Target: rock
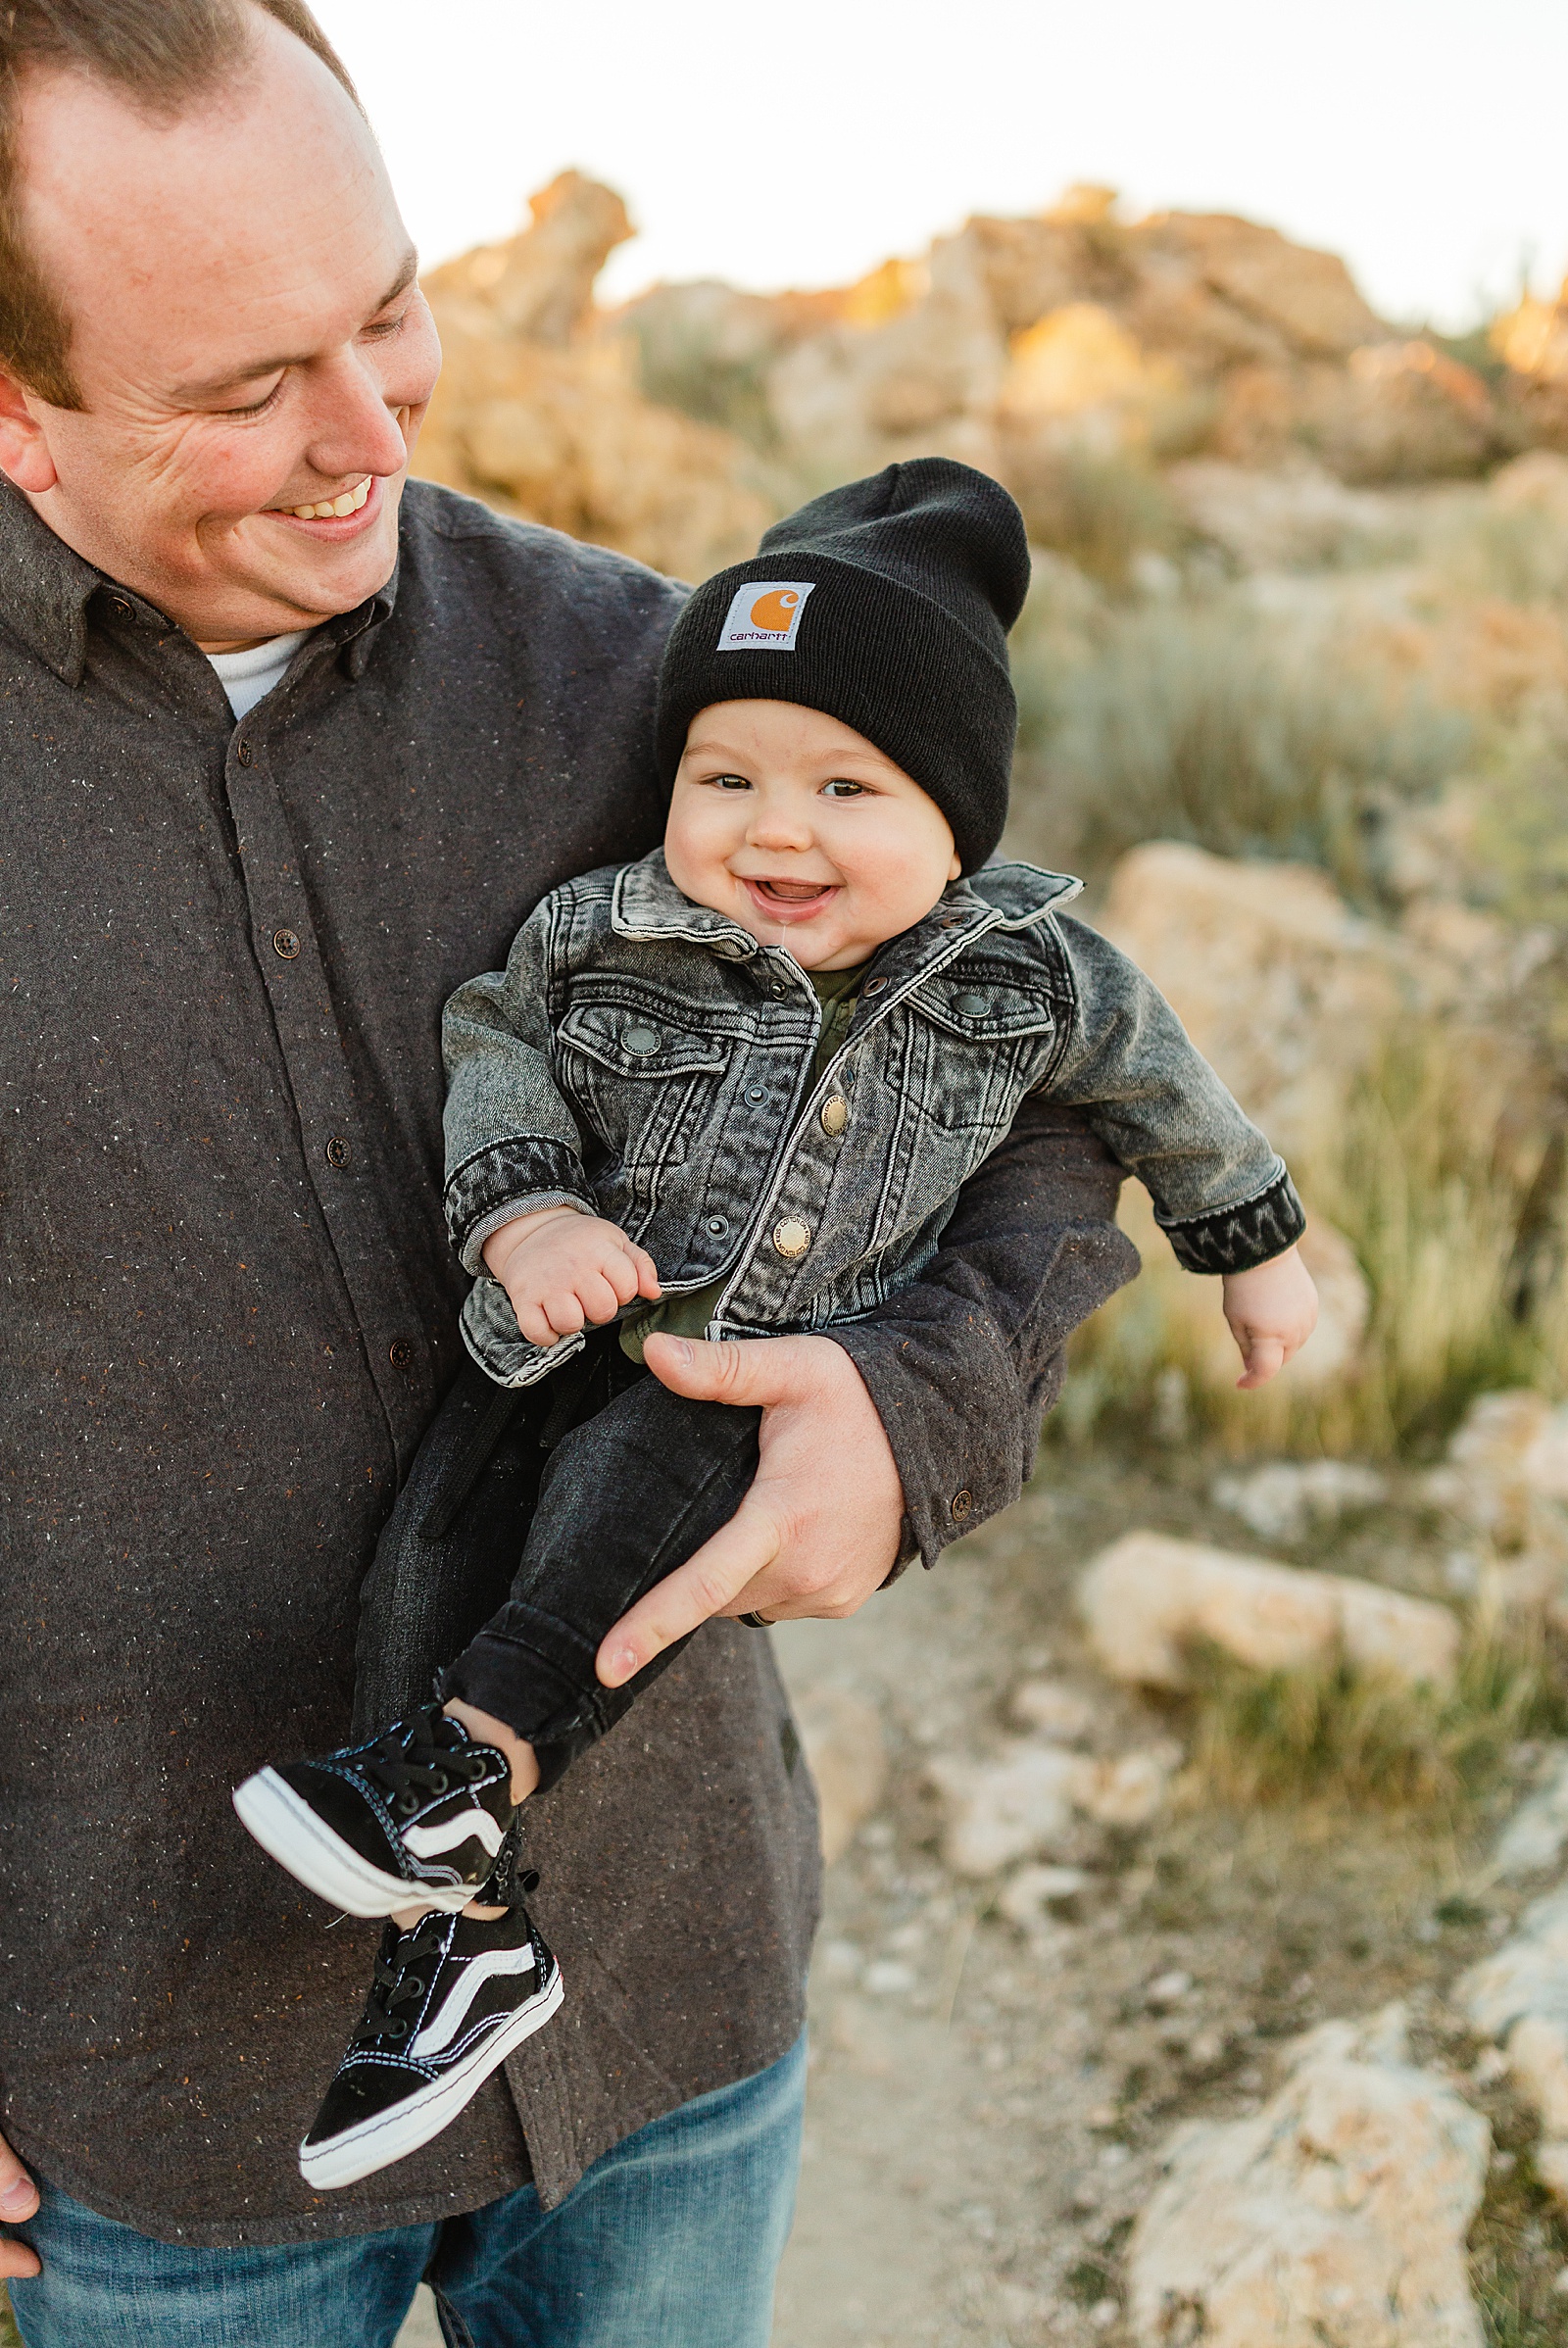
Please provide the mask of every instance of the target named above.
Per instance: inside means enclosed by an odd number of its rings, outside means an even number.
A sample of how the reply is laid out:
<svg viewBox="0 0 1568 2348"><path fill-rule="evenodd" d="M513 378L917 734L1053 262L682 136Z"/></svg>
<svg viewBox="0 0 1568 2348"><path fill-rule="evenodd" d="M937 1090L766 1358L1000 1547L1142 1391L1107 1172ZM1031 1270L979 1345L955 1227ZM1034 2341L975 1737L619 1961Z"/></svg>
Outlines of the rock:
<svg viewBox="0 0 1568 2348"><path fill-rule="evenodd" d="M794 1708L801 1740L817 1790L820 1837L824 1862L830 1865L846 1851L861 1824L875 1812L887 1780L887 1756L880 1715L873 1705L844 1690L824 1689L796 1699Z"/></svg>
<svg viewBox="0 0 1568 2348"><path fill-rule="evenodd" d="M996 1758L985 1762L949 1756L930 1762L927 1773L944 1799L948 1817L942 1853L947 1864L957 1874L983 1879L1014 1861L1057 1848L1068 1838L1079 1794L1085 1789L1094 1765L1081 1756L1053 1745L1029 1740L1014 1740Z"/></svg>
<svg viewBox="0 0 1568 2348"><path fill-rule="evenodd" d="M1352 1085L1369 1069L1395 1018L1415 998L1413 982L1397 940L1351 913L1323 873L1301 865L1234 861L1183 844L1154 841L1122 856L1111 876L1100 926L1165 993L1194 1042L1288 1158L1323 1156L1342 1122Z"/></svg>
<svg viewBox="0 0 1568 2348"><path fill-rule="evenodd" d="M1163 1805L1171 1778L1183 1758L1180 1746L1168 1741L1155 1746L1093 1764L1078 1794L1078 1806L1093 1822L1103 1827L1128 1830L1144 1826Z"/></svg>
<svg viewBox="0 0 1568 2348"><path fill-rule="evenodd" d="M1147 1823L1163 1799L1181 1751L1169 1743L1099 1762L1045 1741L1012 1739L994 1759L943 1757L928 1764L928 1775L946 1805L943 1858L956 1873L977 1879L995 1874L1014 1860L1042 1855L1072 1859L1082 1832L1075 1822L1081 1817L1101 1827L1128 1830Z"/></svg>
<svg viewBox="0 0 1568 2348"><path fill-rule="evenodd" d="M1032 1864L1019 1867L1008 1879L997 1901L1000 1912L1027 1934L1038 1935L1047 1930L1052 1911L1071 1912L1094 1880L1085 1870L1069 1867Z"/></svg>
<svg viewBox="0 0 1568 2348"><path fill-rule="evenodd" d="M752 550L778 505L759 484L754 456L738 439L642 397L627 346L591 339L593 279L607 255L631 230L618 196L568 172L533 200L533 225L505 245L480 249L431 273L424 284L442 337L444 369L420 435L415 469L509 512L624 551L661 569L696 579Z"/></svg>
<svg viewBox="0 0 1568 2348"><path fill-rule="evenodd" d="M564 347L572 340L591 314L594 284L610 253L635 233L621 198L612 190L569 170L529 200L531 224L508 242L476 249L426 274L421 284L434 309L456 313L466 310L503 336Z"/></svg>
<svg viewBox="0 0 1568 2348"><path fill-rule="evenodd" d="M1450 2087L1408 2063L1398 2008L1366 2027L1344 2021L1325 2024L1298 2042L1285 2085L1255 2116L1232 2123L1194 2122L1176 2130L1165 2156L1163 2179L1136 2224L1127 2252L1129 2329L1139 2348L1481 2348L1484 2330L1468 2287L1464 2241L1484 2190L1490 2146L1489 2126Z"/></svg>
<svg viewBox="0 0 1568 2348"><path fill-rule="evenodd" d="M1344 1514L1380 1505L1388 1496L1388 1478L1365 1466L1336 1458L1305 1462L1274 1461L1249 1471L1218 1475L1210 1488L1213 1500L1242 1518L1253 1533L1268 1541L1298 1540L1315 1525L1336 1523Z"/></svg>
<svg viewBox="0 0 1568 2348"><path fill-rule="evenodd" d="M1077 1599L1097 1658L1111 1677L1125 1682L1178 1689L1190 1684L1186 1649L1206 1640L1258 1672L1296 1669L1326 1661L1341 1651L1361 1670L1386 1673L1410 1685L1450 1686L1458 1663L1459 1625L1446 1607L1346 1577L1306 1571L1158 1534L1135 1531L1106 1548L1084 1570Z"/></svg>
<svg viewBox="0 0 1568 2348"><path fill-rule="evenodd" d="M1535 2154L1537 2170L1568 2209L1568 1890L1560 1889L1529 1907L1516 1933L1463 1977L1454 1988L1453 1999L1477 2030L1496 2040L1503 2049L1516 2089L1541 2121L1543 2139Z"/></svg>
<svg viewBox="0 0 1568 2348"><path fill-rule="evenodd" d="M1300 460L1266 473L1208 458L1175 465L1164 473L1165 484L1186 519L1248 571L1309 569L1366 562L1398 545L1404 522L1392 501L1373 492L1349 488L1321 466Z"/></svg>
<svg viewBox="0 0 1568 2348"><path fill-rule="evenodd" d="M1473 475L1503 449L1502 428L1486 384L1479 375L1424 340L1375 342L1351 352L1346 368L1317 371L1298 398L1296 430L1317 448L1332 470L1348 482L1393 482Z"/></svg>
<svg viewBox="0 0 1568 2348"><path fill-rule="evenodd" d="M1146 225L1146 242L1191 259L1207 286L1241 313L1272 330L1292 352L1305 358L1345 360L1358 347L1380 336L1385 329L1358 292L1345 264L1338 256L1294 244L1275 230L1235 216L1177 214L1154 216Z"/></svg>
<svg viewBox="0 0 1568 2348"><path fill-rule="evenodd" d="M1534 1535L1560 1529L1560 1521L1539 1504L1568 1502L1568 1408L1554 1406L1532 1390L1511 1390L1476 1397L1448 1443L1446 1466L1430 1474L1425 1483L1429 1496L1462 1515L1471 1525L1508 1546L1521 1546Z"/></svg>
<svg viewBox="0 0 1568 2348"><path fill-rule="evenodd" d="M1524 1800L1496 1842L1491 1863L1493 1874L1504 1880L1518 1879L1556 1866L1568 1841L1568 1744L1555 1747L1544 1783Z"/></svg>
<svg viewBox="0 0 1568 2348"><path fill-rule="evenodd" d="M1101 1710L1092 1697L1054 1681L1040 1679L1022 1682L1011 1695L1010 1711L1020 1725L1034 1730L1053 1742L1069 1745L1084 1742L1092 1733Z"/></svg>

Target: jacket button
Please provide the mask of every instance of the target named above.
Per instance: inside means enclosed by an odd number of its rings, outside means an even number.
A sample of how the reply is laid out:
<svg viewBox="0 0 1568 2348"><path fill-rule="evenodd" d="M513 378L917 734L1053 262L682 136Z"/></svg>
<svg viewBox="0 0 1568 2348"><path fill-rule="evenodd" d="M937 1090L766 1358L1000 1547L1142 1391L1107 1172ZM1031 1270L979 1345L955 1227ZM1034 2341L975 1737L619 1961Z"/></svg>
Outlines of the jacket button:
<svg viewBox="0 0 1568 2348"><path fill-rule="evenodd" d="M960 1014L970 1017L978 1017L986 1013L991 1007L990 999L982 993L971 991L958 993L954 999L954 1006Z"/></svg>
<svg viewBox="0 0 1568 2348"><path fill-rule="evenodd" d="M624 1032L623 1041L627 1051L638 1056L648 1056L660 1051L662 1039L658 1031L647 1025L634 1025Z"/></svg>
<svg viewBox="0 0 1568 2348"><path fill-rule="evenodd" d="M271 942L276 955L286 960L296 958L301 951L301 942L297 933L287 928L278 928L272 934Z"/></svg>
<svg viewBox="0 0 1568 2348"><path fill-rule="evenodd" d="M772 1243L777 1253L787 1260L797 1259L806 1253L811 1242L811 1230L803 1220L788 1216L776 1225L772 1234Z"/></svg>
<svg viewBox="0 0 1568 2348"><path fill-rule="evenodd" d="M782 999L786 991L783 982L775 979L770 986L770 994L775 999Z"/></svg>
<svg viewBox="0 0 1568 2348"><path fill-rule="evenodd" d="M873 976L865 981L862 991L866 996L873 996L883 991L889 983L885 976Z"/></svg>
<svg viewBox="0 0 1568 2348"><path fill-rule="evenodd" d="M971 1492L965 1488L957 1492L953 1497L951 1504L951 1512L954 1519L962 1522L973 1509L973 1499Z"/></svg>
<svg viewBox="0 0 1568 2348"><path fill-rule="evenodd" d="M824 1102L820 1111L820 1123L825 1133L833 1138L842 1134L848 1122L849 1114L848 1102L840 1096L835 1095Z"/></svg>
<svg viewBox="0 0 1568 2348"><path fill-rule="evenodd" d="M746 1096L748 1102L754 1105L760 1105L765 1102L767 1096L765 1087L759 1085L755 1085L748 1088Z"/></svg>
<svg viewBox="0 0 1568 2348"><path fill-rule="evenodd" d="M725 1236L729 1229L728 1219L720 1215L712 1215L706 1220L706 1229L711 1236L720 1237Z"/></svg>
<svg viewBox="0 0 1568 2348"><path fill-rule="evenodd" d="M328 1164L336 1169L344 1167L350 1162L351 1152L350 1145L345 1138L334 1136L327 1141L324 1148L324 1155Z"/></svg>
<svg viewBox="0 0 1568 2348"><path fill-rule="evenodd" d="M388 1356L391 1366L400 1372L407 1373L414 1366L414 1346L406 1340L400 1339L392 1342L388 1348Z"/></svg>
<svg viewBox="0 0 1568 2348"><path fill-rule="evenodd" d="M253 756L251 746L248 740L243 739L237 744L235 753L238 763L247 768L252 762Z"/></svg>

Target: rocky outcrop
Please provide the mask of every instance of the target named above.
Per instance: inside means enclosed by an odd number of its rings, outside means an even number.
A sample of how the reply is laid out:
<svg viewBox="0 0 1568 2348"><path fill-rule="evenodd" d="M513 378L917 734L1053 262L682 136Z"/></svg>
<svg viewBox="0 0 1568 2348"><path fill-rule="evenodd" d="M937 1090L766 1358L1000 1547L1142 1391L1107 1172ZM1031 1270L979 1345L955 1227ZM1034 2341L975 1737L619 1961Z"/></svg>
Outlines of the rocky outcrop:
<svg viewBox="0 0 1568 2348"><path fill-rule="evenodd" d="M1489 2125L1450 2086L1409 2063L1401 2009L1394 2008L1369 2024L1328 2022L1298 2043L1284 2086L1255 2116L1229 2123L1193 2122L1177 2131L1166 2154L1163 2180L1136 2224L1128 2248L1129 2326L1140 2348L1481 2348L1484 2330L1467 2282L1465 2237L1484 2191L1490 2148Z"/></svg>
<svg viewBox="0 0 1568 2348"><path fill-rule="evenodd" d="M752 454L735 437L645 398L626 349L595 339L591 290L603 261L632 231L619 197L575 173L566 173L532 200L532 224L507 243L478 250L431 273L424 285L442 337L445 367L416 450L416 470L513 514L619 549L670 573L695 578L751 551L777 507L756 482Z"/></svg>
<svg viewBox="0 0 1568 2348"><path fill-rule="evenodd" d="M1348 1577L1306 1571L1151 1532L1135 1532L1113 1543L1087 1566L1079 1586L1078 1606L1097 1659L1112 1679L1175 1690L1190 1686L1192 1648L1207 1642L1260 1673L1298 1669L1344 1656L1361 1670L1442 1689L1452 1684L1457 1662L1460 1626L1447 1608Z"/></svg>

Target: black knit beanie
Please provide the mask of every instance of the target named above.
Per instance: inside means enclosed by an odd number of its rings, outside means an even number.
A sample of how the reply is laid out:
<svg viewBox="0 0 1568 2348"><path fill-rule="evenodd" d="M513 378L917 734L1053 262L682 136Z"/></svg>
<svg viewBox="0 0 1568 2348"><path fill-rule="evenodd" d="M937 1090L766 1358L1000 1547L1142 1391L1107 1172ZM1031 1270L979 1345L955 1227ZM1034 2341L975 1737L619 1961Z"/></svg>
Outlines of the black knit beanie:
<svg viewBox="0 0 1568 2348"><path fill-rule="evenodd" d="M694 593L674 626L663 657L658 708L658 758L663 786L671 790L692 718L706 707L730 700L764 699L800 704L834 716L872 742L937 803L950 822L964 873L977 869L996 847L1005 819L1017 716L1005 644L1028 588L1030 569L1024 522L1015 501L991 477L949 459L927 458L900 464L818 497L765 532L756 558L715 574Z"/></svg>

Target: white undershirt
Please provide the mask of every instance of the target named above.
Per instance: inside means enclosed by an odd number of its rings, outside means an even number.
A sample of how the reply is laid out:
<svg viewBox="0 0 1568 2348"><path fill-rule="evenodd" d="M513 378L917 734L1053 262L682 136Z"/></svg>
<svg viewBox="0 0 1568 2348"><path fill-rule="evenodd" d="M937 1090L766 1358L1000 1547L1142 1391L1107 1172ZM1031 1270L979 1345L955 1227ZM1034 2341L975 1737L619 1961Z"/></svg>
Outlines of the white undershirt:
<svg viewBox="0 0 1568 2348"><path fill-rule="evenodd" d="M207 655L224 688L236 721L240 720L278 684L294 656L311 631L307 630L276 637L243 651Z"/></svg>

